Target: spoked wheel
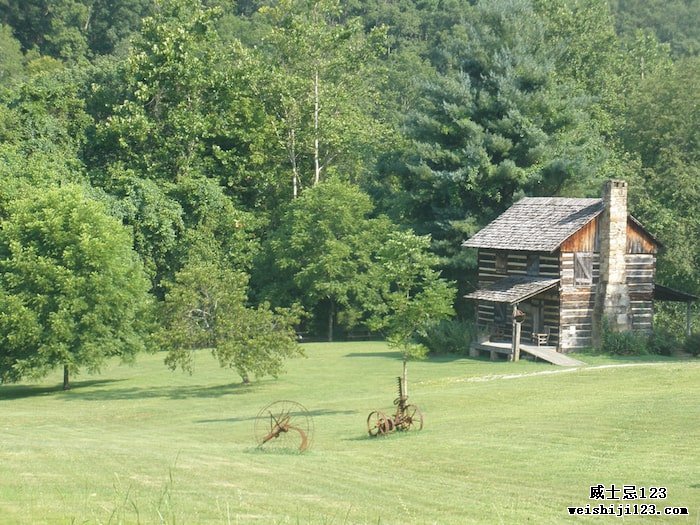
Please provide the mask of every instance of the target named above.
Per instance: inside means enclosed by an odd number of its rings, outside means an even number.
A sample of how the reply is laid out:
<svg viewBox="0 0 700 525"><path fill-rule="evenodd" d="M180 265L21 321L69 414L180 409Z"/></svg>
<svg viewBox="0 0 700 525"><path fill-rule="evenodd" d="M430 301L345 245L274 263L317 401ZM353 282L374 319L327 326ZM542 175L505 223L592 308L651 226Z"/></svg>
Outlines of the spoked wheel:
<svg viewBox="0 0 700 525"><path fill-rule="evenodd" d="M367 418L367 424L368 432L371 437L375 437L389 433L394 430L394 421L387 417L385 413L380 411L372 411Z"/></svg>
<svg viewBox="0 0 700 525"><path fill-rule="evenodd" d="M260 411L256 417L254 430L256 441L259 447L305 451L310 447L313 436L313 420L307 409L295 401L282 400L272 403Z"/></svg>
<svg viewBox="0 0 700 525"><path fill-rule="evenodd" d="M421 430L423 427L423 417L422 413L416 405L408 404L405 409L403 416L401 419L401 424L400 429L405 431L410 430Z"/></svg>

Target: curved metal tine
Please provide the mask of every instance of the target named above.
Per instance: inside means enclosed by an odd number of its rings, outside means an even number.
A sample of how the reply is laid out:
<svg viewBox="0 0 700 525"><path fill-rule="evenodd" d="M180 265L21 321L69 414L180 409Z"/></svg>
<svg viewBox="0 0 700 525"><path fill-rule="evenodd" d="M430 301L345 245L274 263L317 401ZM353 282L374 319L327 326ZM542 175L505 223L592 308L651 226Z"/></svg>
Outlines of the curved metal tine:
<svg viewBox="0 0 700 525"><path fill-rule="evenodd" d="M279 421L271 411L268 411L272 420L273 420L275 425L279 427L283 427L283 423L288 423L291 418L290 413L290 411L283 411L283 412L279 414ZM271 425L272 429L273 425Z"/></svg>

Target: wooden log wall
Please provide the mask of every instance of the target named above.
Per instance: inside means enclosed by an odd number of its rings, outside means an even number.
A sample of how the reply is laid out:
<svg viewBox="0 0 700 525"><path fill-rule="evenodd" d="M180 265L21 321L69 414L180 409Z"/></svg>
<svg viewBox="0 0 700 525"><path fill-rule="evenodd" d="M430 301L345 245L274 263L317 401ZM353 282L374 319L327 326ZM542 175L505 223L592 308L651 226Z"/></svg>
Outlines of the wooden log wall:
<svg viewBox="0 0 700 525"><path fill-rule="evenodd" d="M557 278L559 277L559 257L557 253L537 252L499 252L507 257L506 272L502 273L497 272L496 267L496 251L480 249L478 255L478 262L479 288L484 287L507 276L518 275L527 275L527 263L528 255L539 255L539 276Z"/></svg>
<svg viewBox="0 0 700 525"><path fill-rule="evenodd" d="M506 256L506 264L505 273L497 271L496 266L497 251L480 249L478 254L479 274L479 287L483 288L505 277L515 275L528 275L527 265L528 261L528 256L535 255L539 256L539 270L537 275L544 277L559 278L560 274L559 265L559 255L546 252L498 252ZM559 301L557 292L549 292L545 295L538 296L536 300L541 300L543 307L544 326L549 326L551 335L549 344L557 346L559 342ZM491 301L479 301L477 305L477 324L483 328L487 328L494 324L496 305ZM527 319L523 324L523 342L530 342L530 335L533 331L532 319ZM512 332L510 320L511 316L510 306L506 306L506 320L504 337L510 337Z"/></svg>
<svg viewBox="0 0 700 525"><path fill-rule="evenodd" d="M600 263L599 253L592 254L592 283L588 285L574 285L574 260L575 254L571 252L561 252L560 257L561 266L560 321L560 350L564 352L592 346L592 322L596 287L599 279Z"/></svg>
<svg viewBox="0 0 700 525"><path fill-rule="evenodd" d="M651 334L653 327L653 296L655 269L655 255L647 253L634 253L625 255L626 269L626 278L630 297L632 330Z"/></svg>

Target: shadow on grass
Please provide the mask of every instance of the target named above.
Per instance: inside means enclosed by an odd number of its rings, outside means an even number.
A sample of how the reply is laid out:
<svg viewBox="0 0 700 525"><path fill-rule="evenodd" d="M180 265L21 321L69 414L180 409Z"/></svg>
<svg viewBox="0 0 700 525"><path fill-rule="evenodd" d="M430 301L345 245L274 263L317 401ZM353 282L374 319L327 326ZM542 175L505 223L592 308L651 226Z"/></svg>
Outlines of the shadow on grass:
<svg viewBox="0 0 700 525"><path fill-rule="evenodd" d="M194 423L206 424L207 423L235 423L239 422L252 421L256 419L257 415L253 416L224 418L197 420ZM313 417L320 417L332 415L346 415L355 414L359 412L358 410L334 410L321 409L317 410L312 410L308 411L309 415Z"/></svg>
<svg viewBox="0 0 700 525"><path fill-rule="evenodd" d="M251 447L244 449L244 453L250 454L274 456L307 456L313 453L311 450L301 451L293 447L266 447Z"/></svg>
<svg viewBox="0 0 700 525"><path fill-rule="evenodd" d="M355 357L372 357L377 358L377 357L394 359L398 360L402 359L401 353L396 351L387 351L385 352L374 352L350 353L345 355L344 357L354 358Z"/></svg>
<svg viewBox="0 0 700 525"><path fill-rule="evenodd" d="M477 358L471 358L465 354L455 354L445 353L443 354L429 354L427 358L423 360L417 360L414 362L429 363L440 363L451 362L464 359L479 359ZM385 358L402 361L402 354L398 351L386 351L384 352L374 352L350 353L345 355L344 357L351 358L360 357ZM488 361L488 358L483 359Z"/></svg>
<svg viewBox="0 0 700 525"><path fill-rule="evenodd" d="M53 386L39 385L6 385L0 386L0 401L35 397L53 394L68 393L79 391L84 388L105 386L122 381L121 379L94 379L96 380L72 381L70 390L64 391L61 384L57 384Z"/></svg>
<svg viewBox="0 0 700 525"><path fill-rule="evenodd" d="M376 436L371 436L367 433L355 436L340 439L345 442L361 442L378 443L386 440L407 439L416 439L408 436L419 436L421 431L394 431L387 434Z"/></svg>
<svg viewBox="0 0 700 525"><path fill-rule="evenodd" d="M93 390L85 392L79 392L80 395L67 397L66 400L90 400L103 401L162 398L176 400L192 398L216 398L253 392L257 389L257 385L245 385L241 383L211 386L193 385L168 386L147 388L138 387L130 388L110 388L102 390Z"/></svg>

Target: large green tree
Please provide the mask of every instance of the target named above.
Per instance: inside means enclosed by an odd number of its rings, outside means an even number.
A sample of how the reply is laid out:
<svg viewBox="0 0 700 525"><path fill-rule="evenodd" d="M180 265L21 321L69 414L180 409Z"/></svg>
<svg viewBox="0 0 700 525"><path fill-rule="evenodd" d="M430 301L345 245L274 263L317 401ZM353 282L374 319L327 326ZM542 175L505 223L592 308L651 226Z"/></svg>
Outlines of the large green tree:
<svg viewBox="0 0 700 525"><path fill-rule="evenodd" d="M328 340L332 340L336 321L350 328L361 319L364 308L360 300L362 289L368 285L366 278L368 268L373 264L372 255L393 226L384 218L370 218L373 207L369 197L353 185L331 178L311 188L289 204L277 228L265 243L263 257L258 265L256 282L264 289L263 294L277 304L290 304L297 300L317 318L326 319Z"/></svg>
<svg viewBox="0 0 700 525"><path fill-rule="evenodd" d="M631 198L635 213L664 243L658 266L658 277L666 284L696 293L700 292L700 249L694 240L700 238L700 137L700 112L697 102L696 87L700 81L700 59L696 57L679 61L672 70L661 70L643 79L630 101L624 128L620 130L621 139L628 150L638 156L641 167L631 183Z"/></svg>
<svg viewBox="0 0 700 525"><path fill-rule="evenodd" d="M238 43L223 49L216 37L213 26L219 11L183 0L165 0L154 15L144 20L142 30L122 67L107 78L122 77L123 83L112 87L112 94L96 88L95 97L112 101L110 112L100 112L94 140L86 150L86 159L92 183L105 191L114 202L115 212L135 230L135 246L146 262L158 293L163 294L159 284L164 279L172 279L186 257L193 231L203 227L215 234L222 250L231 255L231 264L244 264L242 255L252 250L249 233L261 222L240 209L264 210L269 184L263 168L265 116L252 94L248 54Z"/></svg>
<svg viewBox="0 0 700 525"><path fill-rule="evenodd" d="M147 14L156 2L152 0L121 0L117 2L110 0L4 0L0 5L0 21L12 27L24 50L32 51L63 60L77 61L96 54L112 53L121 41L125 39L138 29L142 17Z"/></svg>
<svg viewBox="0 0 700 525"><path fill-rule="evenodd" d="M432 245L450 279L459 280L463 290L471 285L465 282L476 262L460 248L461 241L500 213L522 195L583 194L597 190L600 179L613 173L617 164L598 123L591 115L591 101L580 82L558 70L561 50L547 46L552 38L542 17L530 2L522 0L500 0L480 3L466 9L464 17L438 43L439 52L433 57L434 73L425 79L422 95L406 123L411 142L399 159L383 166L377 190L383 207L396 219L413 227L418 234L431 234Z"/></svg>
<svg viewBox="0 0 700 525"><path fill-rule="evenodd" d="M700 51L700 3L695 0L608 0L615 17L617 30L621 36L633 39L638 31L651 31L659 41L669 44L674 55L678 57L691 56L697 56Z"/></svg>
<svg viewBox="0 0 700 525"><path fill-rule="evenodd" d="M11 202L7 215L0 223L0 343L0 377L4 383L17 381L25 377L42 377L57 366L64 369L63 389L70 388L70 374L80 370L97 371L107 358L114 356L129 359L143 348L148 329L148 285L141 263L131 247L131 238L127 230L107 213L104 205L89 198L79 186L68 185L40 192L28 191L26 195Z"/></svg>

